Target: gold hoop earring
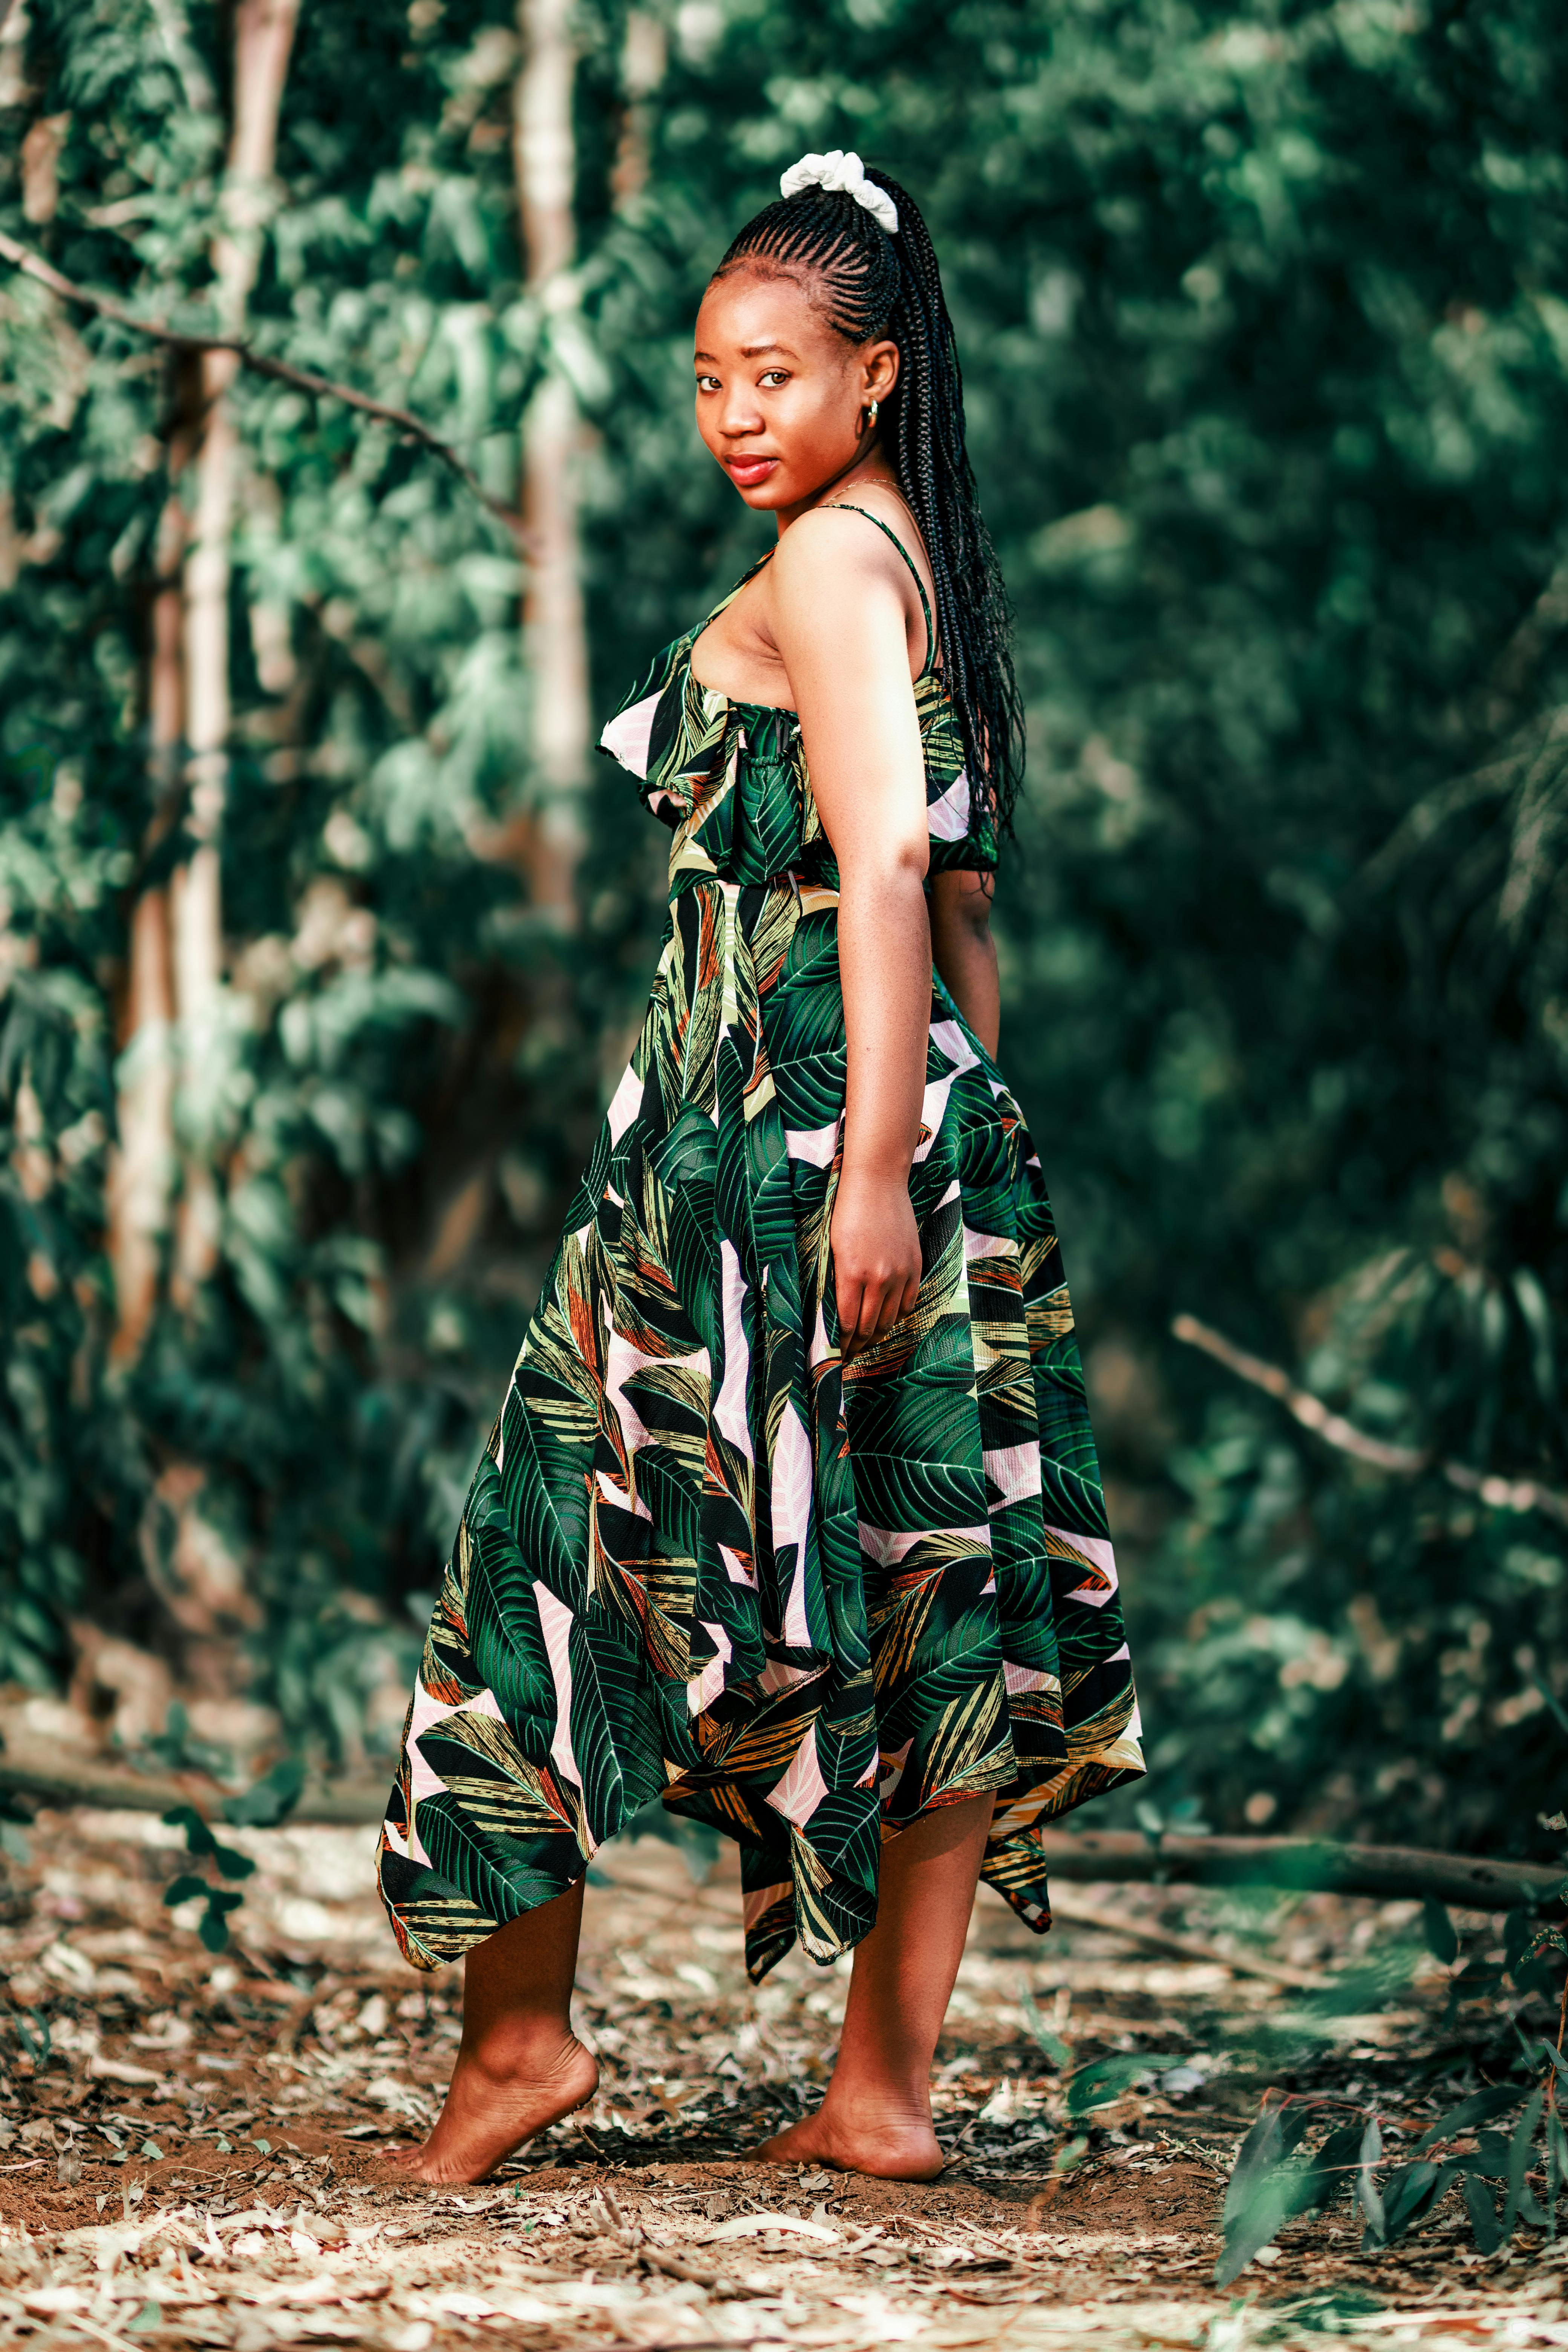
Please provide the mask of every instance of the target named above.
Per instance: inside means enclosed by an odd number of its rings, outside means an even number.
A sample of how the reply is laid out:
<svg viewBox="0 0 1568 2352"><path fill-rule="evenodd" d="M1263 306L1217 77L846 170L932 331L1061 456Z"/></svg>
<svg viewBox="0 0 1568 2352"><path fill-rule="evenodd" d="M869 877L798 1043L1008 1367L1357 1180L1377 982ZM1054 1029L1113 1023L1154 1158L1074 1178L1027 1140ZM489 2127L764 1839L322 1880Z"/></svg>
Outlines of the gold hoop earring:
<svg viewBox="0 0 1568 2352"><path fill-rule="evenodd" d="M867 405L867 421L865 430L868 433L876 431L879 411L879 402L873 396Z"/></svg>

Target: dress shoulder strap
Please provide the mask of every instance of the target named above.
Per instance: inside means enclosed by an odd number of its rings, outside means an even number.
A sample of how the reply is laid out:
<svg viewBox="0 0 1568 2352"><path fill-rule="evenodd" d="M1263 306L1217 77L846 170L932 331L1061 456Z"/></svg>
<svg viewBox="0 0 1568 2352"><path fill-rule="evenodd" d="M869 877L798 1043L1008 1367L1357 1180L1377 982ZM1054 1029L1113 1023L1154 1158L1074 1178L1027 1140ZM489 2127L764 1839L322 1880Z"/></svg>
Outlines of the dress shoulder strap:
<svg viewBox="0 0 1568 2352"><path fill-rule="evenodd" d="M893 544L909 568L917 589L927 633L927 647L922 670L931 667L936 652L935 634L930 604L920 571L900 536L886 523L869 510L850 501L827 499L818 510L843 510L854 512L871 521Z"/></svg>

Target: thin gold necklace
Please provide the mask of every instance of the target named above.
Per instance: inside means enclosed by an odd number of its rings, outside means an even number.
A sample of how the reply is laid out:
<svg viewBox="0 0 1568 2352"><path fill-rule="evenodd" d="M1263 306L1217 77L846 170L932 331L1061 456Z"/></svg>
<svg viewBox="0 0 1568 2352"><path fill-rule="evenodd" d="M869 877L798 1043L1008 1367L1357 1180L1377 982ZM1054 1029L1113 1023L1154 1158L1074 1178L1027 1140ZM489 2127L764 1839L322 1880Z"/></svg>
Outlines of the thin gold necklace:
<svg viewBox="0 0 1568 2352"><path fill-rule="evenodd" d="M913 528L917 541L924 551L924 542L918 520L910 503L894 479L890 478L870 477L867 478L866 488L887 488L902 506ZM822 506L842 506L851 502L836 496L823 499Z"/></svg>

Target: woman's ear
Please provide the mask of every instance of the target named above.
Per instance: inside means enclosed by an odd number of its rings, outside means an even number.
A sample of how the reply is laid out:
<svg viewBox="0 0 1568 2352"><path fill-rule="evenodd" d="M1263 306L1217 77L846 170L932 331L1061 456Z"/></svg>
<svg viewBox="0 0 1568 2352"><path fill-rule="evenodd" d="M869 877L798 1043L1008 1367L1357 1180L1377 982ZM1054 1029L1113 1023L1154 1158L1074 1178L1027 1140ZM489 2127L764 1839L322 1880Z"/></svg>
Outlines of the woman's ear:
<svg viewBox="0 0 1568 2352"><path fill-rule="evenodd" d="M900 360L898 345L889 339L868 345L864 353L863 400L884 402L889 398L898 380Z"/></svg>

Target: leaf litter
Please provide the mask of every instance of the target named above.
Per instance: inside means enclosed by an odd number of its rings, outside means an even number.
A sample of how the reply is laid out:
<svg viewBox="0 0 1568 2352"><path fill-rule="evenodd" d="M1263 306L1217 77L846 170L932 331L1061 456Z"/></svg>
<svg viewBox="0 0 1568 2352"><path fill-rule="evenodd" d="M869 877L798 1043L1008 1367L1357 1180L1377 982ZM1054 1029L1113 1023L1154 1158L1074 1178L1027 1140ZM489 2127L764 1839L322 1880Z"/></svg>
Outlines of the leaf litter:
<svg viewBox="0 0 1568 2352"><path fill-rule="evenodd" d="M1157 1956L1077 1922L1038 1943L983 1891L935 2072L934 2105L948 2166L925 2187L754 2165L748 2151L814 2100L830 2071L848 1973L790 1958L759 1990L744 1981L732 1855L695 1885L680 1855L647 1839L609 1848L589 1885L575 2022L602 2068L593 2106L538 2138L489 2184L435 2191L402 2183L384 2157L434 2121L459 2031L459 1972L416 1979L398 1966L373 1895L363 1832L296 1825L231 1832L254 1865L226 1953L203 1948L203 1910L163 1902L183 1843L177 1828L138 1814L79 1812L40 1819L27 1865L12 1861L0 1920L0 2346L355 2344L397 2352L497 2341L558 2352L600 2347L1016 2346L1242 2352L1250 2345L1568 2345L1563 2240L1546 2234L1562 2182L1549 2127L1547 2185L1510 2113L1521 2105L1444 2032L1447 1966L1397 1965L1417 1908L1294 1897L1255 1906L1159 1888L1100 1890L1117 1914L1152 1932L1222 1931L1286 1969L1375 1987L1307 2035L1296 1993L1270 1979ZM1385 2245L1394 2202L1431 2204L1421 2232ZM1483 1967L1493 1922L1473 1921L1466 1937Z"/></svg>

